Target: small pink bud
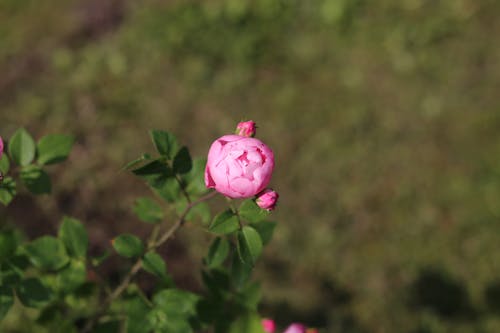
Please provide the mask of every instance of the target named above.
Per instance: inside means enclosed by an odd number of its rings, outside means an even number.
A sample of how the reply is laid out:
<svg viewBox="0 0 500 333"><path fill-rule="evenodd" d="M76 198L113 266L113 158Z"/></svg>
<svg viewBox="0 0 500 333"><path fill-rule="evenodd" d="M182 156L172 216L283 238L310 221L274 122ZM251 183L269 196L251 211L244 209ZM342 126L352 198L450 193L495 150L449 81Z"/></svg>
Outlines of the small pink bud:
<svg viewBox="0 0 500 333"><path fill-rule="evenodd" d="M263 328L266 333L274 333L276 329L276 327L275 322L271 319L262 319L261 323L262 323Z"/></svg>
<svg viewBox="0 0 500 333"><path fill-rule="evenodd" d="M271 189L266 189L259 194L258 195L256 201L257 205L261 208L270 211L274 209L277 203L279 196L277 192Z"/></svg>
<svg viewBox="0 0 500 333"><path fill-rule="evenodd" d="M0 136L0 158L1 158L3 153L4 145L2 138Z"/></svg>
<svg viewBox="0 0 500 333"><path fill-rule="evenodd" d="M293 323L288 327L284 333L306 333L306 328L304 325L297 323Z"/></svg>
<svg viewBox="0 0 500 333"><path fill-rule="evenodd" d="M248 121L238 123L237 127L236 128L236 134L241 136L248 137L254 137L256 132L256 122L250 120Z"/></svg>

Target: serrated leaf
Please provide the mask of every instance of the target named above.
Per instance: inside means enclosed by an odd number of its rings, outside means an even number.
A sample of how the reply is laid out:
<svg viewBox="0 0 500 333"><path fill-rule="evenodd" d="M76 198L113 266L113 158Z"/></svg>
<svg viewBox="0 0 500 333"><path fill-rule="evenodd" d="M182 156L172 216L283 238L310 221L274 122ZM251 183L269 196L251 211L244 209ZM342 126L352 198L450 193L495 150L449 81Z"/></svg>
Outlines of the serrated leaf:
<svg viewBox="0 0 500 333"><path fill-rule="evenodd" d="M269 215L269 211L262 209L257 205L253 199L246 199L240 206L238 210L240 217L245 220L249 222L259 222L265 219Z"/></svg>
<svg viewBox="0 0 500 333"><path fill-rule="evenodd" d="M39 279L35 278L28 278L30 279L23 280L16 289L16 293L20 300L25 306L29 307L40 308L46 305L51 301L53 293L49 288L42 283Z"/></svg>
<svg viewBox="0 0 500 333"><path fill-rule="evenodd" d="M162 279L167 277L167 268L165 263L163 259L160 255L155 252L152 251L145 254L142 263L143 268L148 272Z"/></svg>
<svg viewBox="0 0 500 333"><path fill-rule="evenodd" d="M224 262L227 257L229 253L230 248L228 240L224 238L217 237L210 246L208 254L206 258L206 263L209 268L214 268L220 266Z"/></svg>
<svg viewBox="0 0 500 333"><path fill-rule="evenodd" d="M43 236L24 246L25 250L29 258L33 265L39 268L49 270L57 270L66 265L69 260L66 250L61 240L51 236Z"/></svg>
<svg viewBox="0 0 500 333"><path fill-rule="evenodd" d="M175 173L179 174L183 174L187 173L191 170L193 165L191 157L189 151L187 147L182 147L175 156L173 162L173 168Z"/></svg>
<svg viewBox="0 0 500 333"><path fill-rule="evenodd" d="M140 198L136 200L136 201L133 207L133 211L139 218L141 220L148 223L157 223L161 222L164 218L164 213L161 207L154 201L148 198Z"/></svg>
<svg viewBox="0 0 500 333"><path fill-rule="evenodd" d="M26 166L32 162L35 156L35 152L36 148L34 140L31 136L24 128L20 128L14 133L9 142L9 153L15 163L22 166Z"/></svg>
<svg viewBox="0 0 500 333"><path fill-rule="evenodd" d="M176 137L170 133L162 130L151 130L150 133L151 138L155 147L159 154L171 159L174 157L178 149L178 145Z"/></svg>
<svg viewBox="0 0 500 333"><path fill-rule="evenodd" d="M0 181L0 203L4 204L6 206L10 203L15 196L17 192L17 188L16 183L12 177L5 177L1 183Z"/></svg>
<svg viewBox="0 0 500 333"><path fill-rule="evenodd" d="M61 239L70 255L77 258L84 258L86 255L88 247L88 236L87 232L85 228L81 222L73 218L68 217L64 217L63 222L59 230L59 238Z"/></svg>
<svg viewBox="0 0 500 333"><path fill-rule="evenodd" d="M251 224L252 227L257 230L262 240L263 245L267 245L272 238L273 233L275 228L277 224L276 222L267 221L263 221L263 222Z"/></svg>
<svg viewBox="0 0 500 333"><path fill-rule="evenodd" d="M50 178L46 172L42 169L33 165L25 167L21 170L20 177L23 183L30 192L34 194L47 194L51 192L51 182Z"/></svg>
<svg viewBox="0 0 500 333"><path fill-rule="evenodd" d="M13 293L12 288L6 285L1 285L0 288L0 323L14 303Z"/></svg>
<svg viewBox="0 0 500 333"><path fill-rule="evenodd" d="M239 229L239 222L237 217L231 210L227 210L217 215L216 215L212 223L209 228L210 231L217 234L229 234Z"/></svg>
<svg viewBox="0 0 500 333"><path fill-rule="evenodd" d="M140 256L144 251L144 245L142 241L136 236L129 234L123 234L113 239L112 244L117 253L125 257L131 258Z"/></svg>
<svg viewBox="0 0 500 333"><path fill-rule="evenodd" d="M242 261L243 262L253 266L258 258L262 251L262 241L258 232L253 228L249 226L244 226L238 233L238 252Z"/></svg>
<svg viewBox="0 0 500 333"><path fill-rule="evenodd" d="M6 154L2 154L1 158L0 159L0 172L5 176L8 172L10 169L10 162L8 157Z"/></svg>
<svg viewBox="0 0 500 333"><path fill-rule="evenodd" d="M74 137L66 135L58 134L51 135L46 135L40 139L37 145L38 158L37 159L38 163L45 165L52 164L64 161L68 156L70 152L74 142Z"/></svg>

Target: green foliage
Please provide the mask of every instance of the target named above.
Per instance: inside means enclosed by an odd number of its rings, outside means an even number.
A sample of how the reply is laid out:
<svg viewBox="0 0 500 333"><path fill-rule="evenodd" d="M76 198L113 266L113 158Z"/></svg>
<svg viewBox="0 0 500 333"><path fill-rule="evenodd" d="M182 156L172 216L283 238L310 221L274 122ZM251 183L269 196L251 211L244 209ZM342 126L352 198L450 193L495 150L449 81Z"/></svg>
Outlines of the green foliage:
<svg viewBox="0 0 500 333"><path fill-rule="evenodd" d="M7 174L10 168L10 162L8 156L5 154L4 153L0 159L0 172L3 174Z"/></svg>
<svg viewBox="0 0 500 333"><path fill-rule="evenodd" d="M226 238L217 237L212 243L209 249L208 254L206 257L206 263L207 267L212 268L218 267L225 261L229 253L230 247L229 242Z"/></svg>
<svg viewBox="0 0 500 333"><path fill-rule="evenodd" d="M9 153L13 160L17 165L26 166L31 163L35 156L36 148L35 142L31 136L24 128L20 128L14 133L9 142Z"/></svg>
<svg viewBox="0 0 500 333"><path fill-rule="evenodd" d="M154 201L148 198L138 198L134 204L133 209L135 213L139 218L141 220L145 222L155 224L161 222L164 218L164 213L161 207Z"/></svg>
<svg viewBox="0 0 500 333"><path fill-rule="evenodd" d="M0 321L4 318L7 313L12 306L14 302L14 298L12 288L9 287L5 285L1 285L0 288Z"/></svg>
<svg viewBox="0 0 500 333"><path fill-rule="evenodd" d="M41 269L48 270L58 270L67 264L69 260L66 250L62 241L52 236L43 236L35 240L25 246L25 251L33 265Z"/></svg>
<svg viewBox="0 0 500 333"><path fill-rule="evenodd" d="M263 246L262 241L258 232L253 228L249 226L244 226L238 233L238 252L243 263L253 266L256 262L262 251Z"/></svg>
<svg viewBox="0 0 500 333"><path fill-rule="evenodd" d="M29 165L21 169L20 178L25 186L31 193L36 194L49 194L51 191L51 181L49 176L44 170L37 166Z"/></svg>
<svg viewBox="0 0 500 333"><path fill-rule="evenodd" d="M16 183L14 179L10 177L4 177L3 181L0 184L0 202L5 205L8 205L12 200L15 196L17 192L17 187Z"/></svg>
<svg viewBox="0 0 500 333"><path fill-rule="evenodd" d="M24 306L36 308L40 308L48 304L52 300L54 296L52 291L48 287L42 283L40 279L34 278L29 278L24 280L17 286L16 290L16 294Z"/></svg>
<svg viewBox="0 0 500 333"><path fill-rule="evenodd" d="M61 226L59 230L59 238L64 244L69 255L78 258L85 258L87 253L88 245L88 235L83 224L79 221L75 219L68 217L64 217Z"/></svg>
<svg viewBox="0 0 500 333"><path fill-rule="evenodd" d="M18 241L13 230L6 230L4 231L0 231L0 264L6 259L7 259L14 255L18 245Z"/></svg>
<svg viewBox="0 0 500 333"><path fill-rule="evenodd" d="M179 146L176 137L170 133L162 130L151 130L150 135L152 140L158 153L163 156L169 159L173 159L176 155L179 148L177 147Z"/></svg>
<svg viewBox="0 0 500 333"><path fill-rule="evenodd" d="M215 216L209 228L210 231L214 233L223 235L224 234L229 234L234 232L239 229L239 225L238 218L232 210L229 209Z"/></svg>
<svg viewBox="0 0 500 333"><path fill-rule="evenodd" d="M73 137L67 135L55 134L47 135L43 137L38 141L37 146L37 162L43 165L58 163L64 161L68 156L71 150L74 141Z"/></svg>
<svg viewBox="0 0 500 333"><path fill-rule="evenodd" d="M144 245L142 241L136 236L131 234L123 234L118 236L112 240L112 244L117 253L123 256L128 258L137 257L143 254L144 250Z"/></svg>
<svg viewBox="0 0 500 333"><path fill-rule="evenodd" d="M145 254L142 261L142 267L148 272L156 276L161 279L168 280L167 267L163 259L160 255L152 251Z"/></svg>
<svg viewBox="0 0 500 333"><path fill-rule="evenodd" d="M239 209L239 213L240 217L250 222L259 222L263 220L269 215L269 211L260 208L255 202L255 200L251 199L247 199L240 205Z"/></svg>
<svg viewBox="0 0 500 333"><path fill-rule="evenodd" d="M186 147L182 147L177 153L173 161L173 169L175 173L182 174L188 173L192 168L192 160L189 151Z"/></svg>

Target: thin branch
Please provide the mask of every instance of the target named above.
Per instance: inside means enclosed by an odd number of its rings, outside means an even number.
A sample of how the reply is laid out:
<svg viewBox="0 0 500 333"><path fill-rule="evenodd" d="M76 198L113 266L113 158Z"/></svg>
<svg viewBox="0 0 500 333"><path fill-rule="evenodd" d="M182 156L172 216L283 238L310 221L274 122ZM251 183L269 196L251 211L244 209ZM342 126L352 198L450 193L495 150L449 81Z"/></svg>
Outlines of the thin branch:
<svg viewBox="0 0 500 333"><path fill-rule="evenodd" d="M84 333L90 333L97 322L105 312L111 303L115 300L126 290L134 276L139 272L142 266L142 258L139 257L122 281L104 301L96 312L87 323L81 332ZM167 241L184 223L187 215L192 208L198 204L214 197L218 193L214 191L188 204L174 225L169 229L156 241L158 230L157 228L154 229L148 240L148 250L153 250L157 248Z"/></svg>

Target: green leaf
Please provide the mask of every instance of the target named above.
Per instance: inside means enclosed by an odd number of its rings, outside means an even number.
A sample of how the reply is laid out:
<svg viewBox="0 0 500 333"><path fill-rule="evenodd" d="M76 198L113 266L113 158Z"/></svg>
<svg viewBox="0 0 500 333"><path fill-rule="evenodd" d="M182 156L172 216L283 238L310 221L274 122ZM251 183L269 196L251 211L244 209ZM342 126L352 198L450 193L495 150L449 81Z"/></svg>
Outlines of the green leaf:
<svg viewBox="0 0 500 333"><path fill-rule="evenodd" d="M277 224L276 222L267 221L263 221L263 222L251 224L252 227L257 230L262 240L263 245L267 245L271 239L274 232L274 230Z"/></svg>
<svg viewBox="0 0 500 333"><path fill-rule="evenodd" d="M193 165L191 157L189 151L186 147L182 147L179 151L175 156L173 163L173 168L175 173L179 174L183 174L187 173L191 170Z"/></svg>
<svg viewBox="0 0 500 333"><path fill-rule="evenodd" d="M0 323L14 303L13 293L12 288L5 285L0 285Z"/></svg>
<svg viewBox="0 0 500 333"><path fill-rule="evenodd" d="M252 265L242 262L238 255L234 255L232 259L230 274L232 282L237 289L240 289L245 286L246 283L249 279L251 275L253 269Z"/></svg>
<svg viewBox="0 0 500 333"><path fill-rule="evenodd" d="M70 152L74 142L74 137L66 135L58 134L52 135L47 135L41 138L38 142L37 147L38 157L37 162L43 165L57 163L63 161L67 158Z"/></svg>
<svg viewBox="0 0 500 333"><path fill-rule="evenodd" d="M265 332L261 323L261 319L255 312L251 312L241 316L235 321L230 325L229 333L265 333Z"/></svg>
<svg viewBox="0 0 500 333"><path fill-rule="evenodd" d="M69 254L70 255L76 258L84 258L87 252L89 240L88 239L88 235L86 230L82 223L76 219L69 217L64 217L61 227L60 227L58 236L64 244Z"/></svg>
<svg viewBox="0 0 500 333"><path fill-rule="evenodd" d="M31 136L24 128L20 128L14 133L9 142L9 151L10 155L15 163L22 166L25 166L31 163L35 156L35 142Z"/></svg>
<svg viewBox="0 0 500 333"><path fill-rule="evenodd" d="M142 178L147 181L150 185L154 186L156 183L160 183L159 185L166 179L174 176L172 171L165 162L158 160L154 160L132 171L136 175Z"/></svg>
<svg viewBox="0 0 500 333"><path fill-rule="evenodd" d="M51 182L50 178L46 172L42 169L33 165L25 167L21 170L20 177L22 181L26 187L31 193L36 194L47 194L51 192Z"/></svg>
<svg viewBox="0 0 500 333"><path fill-rule="evenodd" d="M187 173L181 176L185 184L186 184L185 189L188 194L194 197L199 196L205 194L208 190L205 185L204 180L204 174L206 163L206 158L195 158L193 161L191 170Z"/></svg>
<svg viewBox="0 0 500 333"><path fill-rule="evenodd" d="M157 223L161 222L164 218L164 213L161 207L154 201L148 198L140 198L136 200L136 201L133 207L133 211L139 218L141 220L148 223Z"/></svg>
<svg viewBox="0 0 500 333"><path fill-rule="evenodd" d="M173 203L181 198L181 190L180 186L178 182L175 178L168 178L163 180L163 182L158 182L152 185L154 192L158 194L162 198L168 202Z"/></svg>
<svg viewBox="0 0 500 333"><path fill-rule="evenodd" d="M57 277L59 288L60 289L66 292L70 292L74 290L83 284L86 280L86 267L84 262L80 260L72 260L69 265L68 265L58 273Z"/></svg>
<svg viewBox="0 0 500 333"><path fill-rule="evenodd" d="M25 306L29 307L40 308L46 305L51 301L53 293L50 289L43 284L39 279L35 278L28 278L30 279L23 280L20 284L16 289L16 293L20 300Z"/></svg>
<svg viewBox="0 0 500 333"><path fill-rule="evenodd" d="M191 325L190 320L196 313L196 305L199 299L197 295L183 290L168 288L170 289L164 289L153 296L153 308L148 317L151 324L158 332L187 333L193 332Z"/></svg>
<svg viewBox="0 0 500 333"><path fill-rule="evenodd" d="M38 268L49 270L57 270L66 265L69 260L66 250L61 240L51 236L43 236L26 245L25 250L31 262Z"/></svg>
<svg viewBox="0 0 500 333"><path fill-rule="evenodd" d="M7 174L10 169L10 162L8 156L5 154L4 153L0 159L0 171L3 175Z"/></svg>
<svg viewBox="0 0 500 333"><path fill-rule="evenodd" d="M150 130L150 135L155 146L155 147L159 154L171 159L174 157L178 149L178 145L176 137L170 133L165 131L159 130Z"/></svg>
<svg viewBox="0 0 500 333"><path fill-rule="evenodd" d="M152 328L150 323L147 317L150 312L150 308L144 301L141 297L137 296L133 296L124 300L122 303L125 314L126 330L127 333L138 333L151 332Z"/></svg>
<svg viewBox="0 0 500 333"><path fill-rule="evenodd" d="M0 263L6 259L10 258L15 253L18 243L18 242L17 238L15 234L12 230L8 230L0 232Z"/></svg>
<svg viewBox="0 0 500 333"><path fill-rule="evenodd" d="M195 221L197 218L202 224L206 225L210 222L211 216L210 206L206 202L202 202L192 206L185 218L188 221ZM179 216L183 213L189 204L185 198L182 198L176 201L176 210Z"/></svg>
<svg viewBox="0 0 500 333"><path fill-rule="evenodd" d="M261 292L260 283L256 282L247 285L241 290L237 296L238 302L246 308L250 310L257 311L258 305L260 301L261 297Z"/></svg>
<svg viewBox="0 0 500 333"><path fill-rule="evenodd" d="M224 262L227 257L229 253L230 248L228 240L224 238L217 237L212 244L209 249L208 254L206 258L206 263L209 268L214 268L220 266Z"/></svg>
<svg viewBox="0 0 500 333"><path fill-rule="evenodd" d="M216 216L213 221L209 228L210 231L217 234L228 234L233 232L239 229L239 222L237 216L229 209L221 213Z"/></svg>
<svg viewBox="0 0 500 333"><path fill-rule="evenodd" d="M238 252L242 261L243 262L253 266L258 258L262 251L262 241L258 232L253 228L249 226L244 226L243 229L238 232Z"/></svg>
<svg viewBox="0 0 500 333"><path fill-rule="evenodd" d="M1 183L0 181L0 203L4 204L6 206L10 203L15 196L17 192L16 185L16 183L12 177L5 177Z"/></svg>
<svg viewBox="0 0 500 333"><path fill-rule="evenodd" d="M249 222L259 222L265 219L269 215L269 211L262 209L257 205L253 199L246 199L240 206L238 211L241 218Z"/></svg>
<svg viewBox="0 0 500 333"><path fill-rule="evenodd" d="M169 289L164 289L154 295L153 300L154 305L159 308L165 313L172 316L179 316L194 315L196 311L195 305L198 300L199 296L189 292L182 290L181 289Z"/></svg>
<svg viewBox="0 0 500 333"><path fill-rule="evenodd" d="M144 251L144 246L142 241L136 236L129 234L123 234L112 240L112 244L117 253L125 257L131 258L140 256Z"/></svg>
<svg viewBox="0 0 500 333"><path fill-rule="evenodd" d="M126 164L121 170L128 170L131 168L144 161L149 160L151 159L151 155L146 153L144 154L138 158Z"/></svg>
<svg viewBox="0 0 500 333"><path fill-rule="evenodd" d="M167 278L167 268L165 263L162 257L158 254L152 251L145 254L142 263L143 268L148 272L162 279Z"/></svg>

